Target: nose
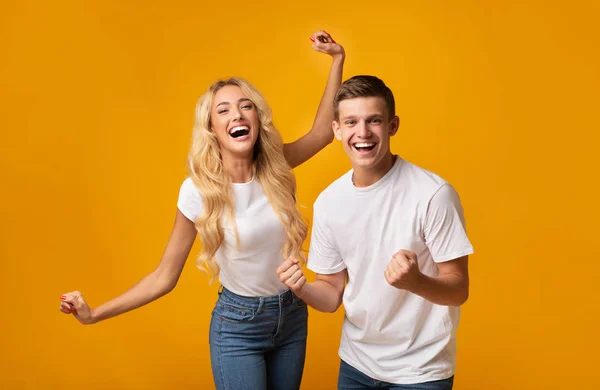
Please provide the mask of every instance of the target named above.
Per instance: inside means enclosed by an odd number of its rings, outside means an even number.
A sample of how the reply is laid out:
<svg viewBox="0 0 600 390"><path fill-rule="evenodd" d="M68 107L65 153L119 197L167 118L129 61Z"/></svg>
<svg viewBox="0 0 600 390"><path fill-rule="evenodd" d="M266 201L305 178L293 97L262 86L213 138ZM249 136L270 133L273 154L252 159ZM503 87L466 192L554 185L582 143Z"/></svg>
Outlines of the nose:
<svg viewBox="0 0 600 390"><path fill-rule="evenodd" d="M234 120L235 120L239 121L244 119L244 117L241 109L239 108L235 108L233 113L234 115Z"/></svg>
<svg viewBox="0 0 600 390"><path fill-rule="evenodd" d="M357 125L356 134L358 137L363 138L368 138L371 134L370 130L367 123L364 121L360 121Z"/></svg>

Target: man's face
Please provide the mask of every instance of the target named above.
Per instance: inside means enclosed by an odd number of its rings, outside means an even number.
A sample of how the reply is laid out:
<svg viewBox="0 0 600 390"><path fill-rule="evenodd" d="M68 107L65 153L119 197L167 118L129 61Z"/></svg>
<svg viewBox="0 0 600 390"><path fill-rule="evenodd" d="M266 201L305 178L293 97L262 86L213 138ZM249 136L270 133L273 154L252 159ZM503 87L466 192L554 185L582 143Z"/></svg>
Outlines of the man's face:
<svg viewBox="0 0 600 390"><path fill-rule="evenodd" d="M339 120L333 122L333 129L335 137L342 142L344 149L351 161L353 168L371 169L376 168L390 151L390 137L397 132L399 125L399 118L395 116L391 118L384 99L380 97L358 97L340 101L338 106Z"/></svg>

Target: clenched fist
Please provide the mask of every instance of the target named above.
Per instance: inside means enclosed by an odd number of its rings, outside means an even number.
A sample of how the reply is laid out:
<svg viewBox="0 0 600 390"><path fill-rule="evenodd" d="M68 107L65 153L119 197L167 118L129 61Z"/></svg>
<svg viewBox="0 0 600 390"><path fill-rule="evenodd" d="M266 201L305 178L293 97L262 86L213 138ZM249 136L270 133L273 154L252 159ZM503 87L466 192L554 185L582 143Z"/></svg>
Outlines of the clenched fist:
<svg viewBox="0 0 600 390"><path fill-rule="evenodd" d="M394 287L413 292L420 281L423 275L420 271L418 265L417 256L415 253L405 250L401 250L393 255L384 272L384 275L387 282Z"/></svg>
<svg viewBox="0 0 600 390"><path fill-rule="evenodd" d="M297 259L293 258L289 258L276 270L277 274L282 282L294 292L294 294L299 295L306 282L306 279L301 268Z"/></svg>
<svg viewBox="0 0 600 390"><path fill-rule="evenodd" d="M61 296L61 300L60 309L63 313L68 314L73 314L76 319L81 323L85 325L89 324L93 324L95 321L92 314L92 311L88 305L83 298L82 294L78 290L73 292L67 293Z"/></svg>
<svg viewBox="0 0 600 390"><path fill-rule="evenodd" d="M344 48L333 39L330 34L323 30L319 30L313 34L310 38L313 43L313 49L320 52L327 54L331 56L335 59L342 59L345 57L345 53Z"/></svg>

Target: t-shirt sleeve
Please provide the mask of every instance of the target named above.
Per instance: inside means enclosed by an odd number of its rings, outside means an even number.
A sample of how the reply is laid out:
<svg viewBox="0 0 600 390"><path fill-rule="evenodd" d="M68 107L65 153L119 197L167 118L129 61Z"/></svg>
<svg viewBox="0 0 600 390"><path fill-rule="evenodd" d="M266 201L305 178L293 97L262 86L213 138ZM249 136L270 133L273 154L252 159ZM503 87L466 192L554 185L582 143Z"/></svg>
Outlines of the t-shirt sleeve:
<svg viewBox="0 0 600 390"><path fill-rule="evenodd" d="M346 268L342 258L335 244L332 232L326 222L326 214L316 202L314 207L312 231L307 266L307 268L319 274L334 274Z"/></svg>
<svg viewBox="0 0 600 390"><path fill-rule="evenodd" d="M425 241L435 262L444 262L468 255L473 253L473 248L467 236L463 210L458 193L455 190L450 184L447 183L440 187L430 200L427 208L424 227L424 231Z"/></svg>
<svg viewBox="0 0 600 390"><path fill-rule="evenodd" d="M200 216L203 211L203 203L199 193L194 184L191 178L187 178L181 185L177 206L183 215L187 217L190 221L195 222L198 217Z"/></svg>

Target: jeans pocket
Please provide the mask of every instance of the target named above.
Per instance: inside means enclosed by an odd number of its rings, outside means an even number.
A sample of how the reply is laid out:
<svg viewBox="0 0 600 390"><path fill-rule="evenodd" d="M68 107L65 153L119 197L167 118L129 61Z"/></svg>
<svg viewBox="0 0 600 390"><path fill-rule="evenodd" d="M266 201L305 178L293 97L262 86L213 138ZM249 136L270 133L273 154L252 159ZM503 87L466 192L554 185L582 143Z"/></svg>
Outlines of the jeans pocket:
<svg viewBox="0 0 600 390"><path fill-rule="evenodd" d="M255 310L251 308L240 306L234 304L226 303L219 303L217 312L219 316L222 320L235 323L252 321L255 316Z"/></svg>
<svg viewBox="0 0 600 390"><path fill-rule="evenodd" d="M297 297L295 297L294 301L294 305L297 307L304 307L308 305L301 299Z"/></svg>

